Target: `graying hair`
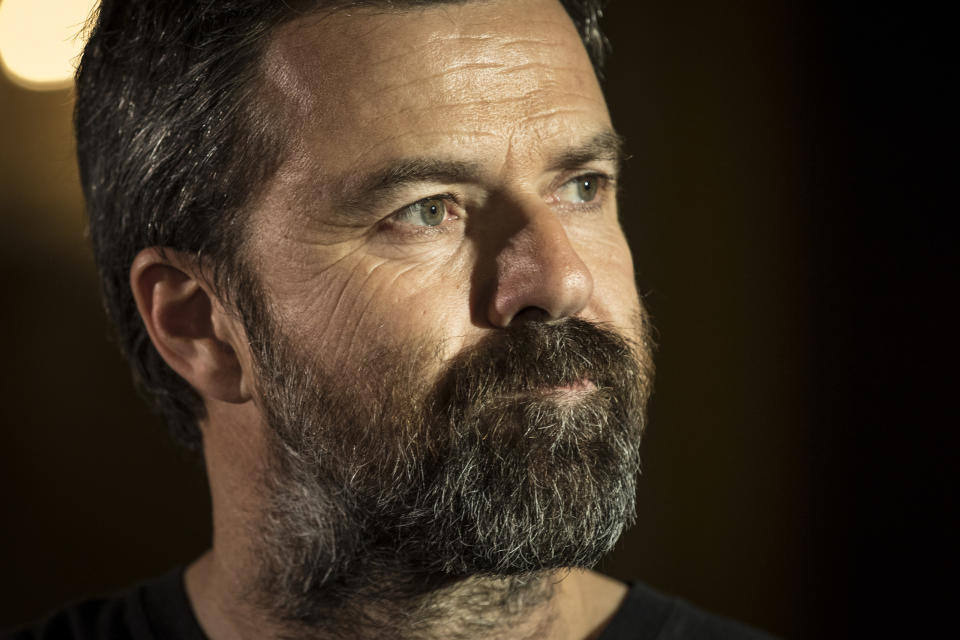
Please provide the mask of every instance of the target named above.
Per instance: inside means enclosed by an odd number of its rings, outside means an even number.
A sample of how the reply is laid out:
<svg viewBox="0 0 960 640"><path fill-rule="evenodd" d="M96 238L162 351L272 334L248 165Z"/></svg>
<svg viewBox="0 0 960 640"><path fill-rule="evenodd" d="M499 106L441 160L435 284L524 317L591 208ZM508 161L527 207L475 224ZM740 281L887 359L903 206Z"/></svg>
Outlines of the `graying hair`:
<svg viewBox="0 0 960 640"><path fill-rule="evenodd" d="M201 260L212 269L215 290L231 305L244 298L252 275L244 271L241 250L247 218L245 208L282 163L286 139L274 124L284 119L263 96L260 63L267 40L275 28L310 11L360 4L387 4L399 7L444 3L454 0L217 0L102 0L77 72L75 123L80 174L87 206L89 228L106 311L113 324L120 349L131 364L137 387L163 418L178 441L194 449L202 443L197 423L205 414L200 396L164 362L148 338L127 281L135 254L147 247L166 247ZM561 0L577 27L599 74L609 45L599 27L603 1L599 0Z"/></svg>

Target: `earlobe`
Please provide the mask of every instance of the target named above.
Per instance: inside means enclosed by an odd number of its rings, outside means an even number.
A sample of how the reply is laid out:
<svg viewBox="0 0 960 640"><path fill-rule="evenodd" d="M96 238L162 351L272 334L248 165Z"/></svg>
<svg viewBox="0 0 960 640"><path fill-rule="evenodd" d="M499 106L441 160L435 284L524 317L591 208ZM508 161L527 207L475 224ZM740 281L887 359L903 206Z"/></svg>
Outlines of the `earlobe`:
<svg viewBox="0 0 960 640"><path fill-rule="evenodd" d="M217 299L200 277L194 264L176 251L148 248L137 254L130 271L130 282L137 307L153 344L167 364L203 396L229 403L240 403L249 399L242 366L236 351L237 332L228 331L230 322Z"/></svg>

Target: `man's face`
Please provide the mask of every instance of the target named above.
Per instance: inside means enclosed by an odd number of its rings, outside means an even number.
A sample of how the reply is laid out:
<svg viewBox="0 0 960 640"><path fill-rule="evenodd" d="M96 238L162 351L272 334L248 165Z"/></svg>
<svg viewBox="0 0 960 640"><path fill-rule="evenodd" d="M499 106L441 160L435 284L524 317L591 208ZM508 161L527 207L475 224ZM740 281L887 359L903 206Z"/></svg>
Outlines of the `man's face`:
<svg viewBox="0 0 960 640"><path fill-rule="evenodd" d="M254 247L259 273L284 326L303 348L322 357L330 370L349 369L370 347L423 343L435 344L440 362L511 321L526 307L541 307L553 319L576 316L630 332L632 315L639 309L630 254L618 222L613 183L605 179L617 170L607 109L588 57L569 18L556 0L511 0L389 12L353 10L297 21L281 30L266 56L270 80L296 110L292 152L254 219Z"/></svg>
<svg viewBox="0 0 960 640"><path fill-rule="evenodd" d="M252 331L264 414L280 435L278 484L314 486L318 509L354 520L354 526L383 529L393 517L394 548L412 556L437 550L417 535L418 528L446 529L477 556L471 561L440 560L443 571L528 571L602 526L612 541L632 514L632 479L650 370L631 258L618 222L615 195L618 147L595 73L572 23L556 0L506 0L393 11L357 9L301 19L280 29L267 53L268 83L288 107L293 121L291 153L254 214L249 257L268 300L268 327ZM544 535L506 560L500 550L515 543L503 533L510 518L527 530L544 529ZM545 525L568 507L577 519L563 537ZM589 522L605 494L619 491L616 512ZM293 539L304 540L306 529L332 526L305 514ZM591 561L571 555L552 563ZM481 538L494 541L481 553Z"/></svg>

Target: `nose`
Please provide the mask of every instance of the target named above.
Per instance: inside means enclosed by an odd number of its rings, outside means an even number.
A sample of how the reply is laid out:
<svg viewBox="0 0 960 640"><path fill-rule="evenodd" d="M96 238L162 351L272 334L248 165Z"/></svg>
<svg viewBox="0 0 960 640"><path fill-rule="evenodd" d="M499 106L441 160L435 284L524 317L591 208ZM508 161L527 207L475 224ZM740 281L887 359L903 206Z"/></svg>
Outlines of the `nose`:
<svg viewBox="0 0 960 640"><path fill-rule="evenodd" d="M496 274L493 291L488 304L488 319L493 326L502 328L514 323L534 320L549 321L576 315L588 304L593 292L593 280L590 271L573 246L558 214L546 205L539 203L530 206L516 208L512 213L520 216L515 230L506 240L496 257Z"/></svg>

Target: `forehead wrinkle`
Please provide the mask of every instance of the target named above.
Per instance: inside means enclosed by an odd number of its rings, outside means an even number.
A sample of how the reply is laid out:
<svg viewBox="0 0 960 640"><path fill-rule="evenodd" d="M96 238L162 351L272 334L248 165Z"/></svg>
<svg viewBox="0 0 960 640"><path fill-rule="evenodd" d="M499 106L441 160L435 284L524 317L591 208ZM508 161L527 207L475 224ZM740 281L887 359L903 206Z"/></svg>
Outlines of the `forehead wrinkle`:
<svg viewBox="0 0 960 640"><path fill-rule="evenodd" d="M407 138L420 136L419 132L404 132L381 138L369 144L365 149L356 153L351 164L352 170L363 169L366 158L372 154L382 153L384 147ZM458 140L462 138L479 139L487 138L495 140L500 138L494 133L475 130L466 131L458 130L439 130L430 130L430 137L447 137Z"/></svg>
<svg viewBox="0 0 960 640"><path fill-rule="evenodd" d="M480 45L479 49L485 52L492 52L498 55L505 49L524 47L533 48L561 48L562 44L549 39L513 37L505 35L497 35L489 34L478 36L472 36L461 33L436 35L434 39L440 44L445 45L453 41ZM470 49L475 53L477 48Z"/></svg>
<svg viewBox="0 0 960 640"><path fill-rule="evenodd" d="M447 40L455 39L459 41L468 41L475 40L480 41L493 40L494 36L473 37L461 36L445 36L433 34L430 38L426 39L423 44L416 46L411 45L409 49L394 53L388 53L379 57L371 58L367 64L378 65L385 64L409 58L414 54L424 51L435 51L441 48L447 44ZM375 53L376 49L367 53Z"/></svg>
<svg viewBox="0 0 960 640"><path fill-rule="evenodd" d="M506 67L522 68L526 66L539 64L549 68L554 72L559 69L556 65L557 58L554 51L564 49L564 43L545 40L526 40L500 36L483 39L477 46L472 46L471 39L459 37L447 37L438 48L449 48L455 46L461 50L452 57L455 64L447 69L454 72L459 67L469 68L470 64L477 65L488 64L499 68Z"/></svg>
<svg viewBox="0 0 960 640"><path fill-rule="evenodd" d="M466 7L443 5L437 7L399 7L392 9L362 7L354 13L328 12L318 16L307 16L281 28L273 39L268 56L275 80L299 107L301 112L323 108L325 88L337 82L338 77L354 74L393 60L419 58L427 71L433 59L442 60L444 56L430 56L430 50L442 49L453 66L390 87L382 85L410 74L389 73L381 74L379 83L367 70L362 72L374 81L348 89L367 95L360 100L370 102L366 97L383 91L446 77L451 79L453 86L444 87L438 96L448 96L451 90L477 84L481 78L467 78L471 70L483 71L485 64L489 72L510 76L521 76L524 69L533 69L538 61L549 68L551 74L581 71L593 79L593 70L584 54L582 62L590 69L567 66L555 67L552 52L572 43L582 48L579 36L564 12L562 18L525 20L524 28L533 25L559 36L551 38L533 37L516 31L512 25L496 18L459 24L454 16ZM415 12L420 15L429 14L434 8L443 12L454 33L442 33L434 23L428 23L428 36L406 43L399 37L408 26L392 18ZM367 111L378 111L378 105L366 104ZM388 38L392 46L382 47L377 44ZM490 32L502 24L506 33Z"/></svg>
<svg viewBox="0 0 960 640"><path fill-rule="evenodd" d="M533 124L539 121L548 119L551 120L565 116L578 114L583 112L583 109L572 108L550 107L540 111L526 114L524 115L523 119L526 124Z"/></svg>
<svg viewBox="0 0 960 640"><path fill-rule="evenodd" d="M501 15L496 15L491 18L480 20L463 20L455 21L451 19L450 23L456 26L457 34L465 37L480 38L489 37L496 38L501 36L490 34L490 24L503 25L505 21ZM543 25L553 28L568 29L575 29L565 10L557 13L558 19L538 18L533 16L543 15L544 11L530 11L528 17L523 21L524 25L539 27ZM522 41L539 43L548 41L548 38L524 37L517 40ZM450 14L452 7L447 7L445 13Z"/></svg>
<svg viewBox="0 0 960 640"><path fill-rule="evenodd" d="M552 113L562 114L568 112L574 112L576 108L569 108L565 111L557 109L551 111L544 106L555 102L557 91L555 87L556 83L551 81L524 88L522 94L493 97L489 94L500 95L499 91L491 90L485 94L478 91L477 87L467 86L440 92L441 98L427 104L419 103L398 108L394 107L384 112L372 109L369 113L353 115L360 121L368 125L378 123L385 114L391 116L409 116L421 113L430 118L438 112L450 110L457 111L468 110L458 116L461 121L492 116L489 111L496 108L512 109L517 113L497 115L504 123L515 122L517 118L528 119L548 116ZM597 103L596 98L581 92L566 91L565 95L574 97L576 102L593 105ZM470 84L490 85L474 78ZM402 87L392 87L379 93L382 93ZM416 126L416 121L411 121L410 126Z"/></svg>
<svg viewBox="0 0 960 640"><path fill-rule="evenodd" d="M505 73L510 74L516 73L545 66L549 68L552 73L556 74L557 72L568 73L576 73L579 69L572 67L566 67L553 64L548 65L542 62L537 61L516 65L514 65L505 71Z"/></svg>
<svg viewBox="0 0 960 640"><path fill-rule="evenodd" d="M504 61L504 51L518 50L510 55L522 55L527 59L534 58L549 66L555 61L550 52L555 49L562 49L564 45L560 38L532 38L498 34L484 33L477 35L468 33L472 28L481 29L486 32L491 28L489 22L462 25L451 22L457 27L454 33L434 33L429 36L425 44L399 53L390 53L384 56L371 58L368 63L377 64L395 61L426 49L431 50L443 49L447 51L454 45L463 52L455 55L454 60L463 60L463 64L455 64L434 75L466 69L481 68L485 65L497 68L508 66ZM559 22L542 20L527 22L531 25L546 24L552 29L561 28L570 31L567 25ZM579 44L579 36L573 31L572 35ZM519 67L529 63L523 63Z"/></svg>
<svg viewBox="0 0 960 640"><path fill-rule="evenodd" d="M404 81L382 88L378 88L377 93L401 90L413 85L440 79L450 75L464 71L474 71L497 70L502 68L506 65L490 63L466 63L453 68L441 70L431 74Z"/></svg>
<svg viewBox="0 0 960 640"><path fill-rule="evenodd" d="M390 62L400 60L402 64L414 63L414 78L409 78L404 74L403 82L388 85L388 88L404 87L419 82L427 82L448 77L462 82L468 72L481 72L479 77L470 77L474 81L488 79L493 74L510 75L530 71L545 70L552 79L562 75L573 75L583 74L585 78L592 78L592 70L568 64L558 65L556 57L542 51L526 51L504 56L503 47L498 47L492 52L479 52L472 49L454 52L444 49L444 56L430 56L413 59L417 56L392 56ZM433 59L448 58L442 67L433 64ZM440 48L429 47L431 52ZM391 74L390 79L394 78L397 74Z"/></svg>

